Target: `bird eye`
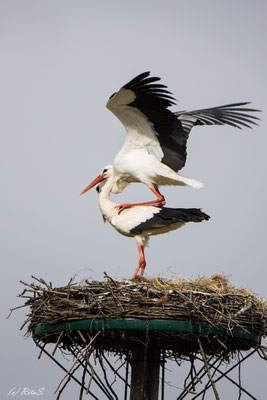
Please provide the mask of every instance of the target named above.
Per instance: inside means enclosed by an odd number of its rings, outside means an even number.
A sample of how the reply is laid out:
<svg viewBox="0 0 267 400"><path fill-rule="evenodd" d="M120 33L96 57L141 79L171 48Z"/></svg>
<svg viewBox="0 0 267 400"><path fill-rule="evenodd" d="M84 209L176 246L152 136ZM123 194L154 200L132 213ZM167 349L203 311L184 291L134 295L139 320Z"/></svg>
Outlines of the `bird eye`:
<svg viewBox="0 0 267 400"><path fill-rule="evenodd" d="M104 168L103 173L105 173L109 170L105 169Z"/></svg>

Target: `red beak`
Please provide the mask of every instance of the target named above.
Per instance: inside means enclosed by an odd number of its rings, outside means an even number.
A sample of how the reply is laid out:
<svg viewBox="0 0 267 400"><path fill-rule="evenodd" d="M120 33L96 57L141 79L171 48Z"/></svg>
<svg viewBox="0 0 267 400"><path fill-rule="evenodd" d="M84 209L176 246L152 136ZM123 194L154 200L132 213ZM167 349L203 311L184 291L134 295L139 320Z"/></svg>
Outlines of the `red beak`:
<svg viewBox="0 0 267 400"><path fill-rule="evenodd" d="M100 175L92 181L81 193L80 195L84 194L85 193L93 187L105 179L102 175Z"/></svg>

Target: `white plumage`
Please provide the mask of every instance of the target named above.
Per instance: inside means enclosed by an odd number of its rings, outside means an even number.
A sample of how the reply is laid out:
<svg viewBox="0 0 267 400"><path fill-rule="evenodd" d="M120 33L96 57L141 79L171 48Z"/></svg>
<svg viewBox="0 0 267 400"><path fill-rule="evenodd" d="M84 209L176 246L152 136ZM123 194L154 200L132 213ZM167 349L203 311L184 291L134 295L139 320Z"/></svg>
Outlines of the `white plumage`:
<svg viewBox="0 0 267 400"><path fill-rule="evenodd" d="M84 190L82 194L98 184L98 203L103 216L118 232L126 236L135 237L139 252L139 263L134 274L133 279L141 268L142 277L146 263L144 253L144 248L147 244L150 236L165 233L179 228L188 222L200 222L210 218L199 209L164 208L165 200L159 191L158 186L163 185L174 185L189 186L199 189L202 185L199 181L181 176L178 172L185 165L187 153L186 149L189 133L194 125L221 125L225 124L239 128L243 126L250 128L258 118L248 114L259 110L244 107L249 103L236 103L213 108L190 111L170 112L169 107L175 104L171 94L163 84L155 83L161 78L149 77L150 73L146 72L137 76L110 97L107 103L107 108L122 122L126 130L126 137L125 142L121 150L117 155L112 166L105 167L99 176ZM158 198L154 201L134 204L128 203L119 205L111 201L109 197L110 193L119 193L131 182L141 182L147 185Z"/></svg>
<svg viewBox="0 0 267 400"><path fill-rule="evenodd" d="M156 205L161 206L165 204L164 198L159 191L158 186L165 185L173 185L190 186L194 188L202 188L202 182L181 176L178 172L185 165L186 157L186 148L188 136L194 125L220 125L227 124L239 128L243 126L250 127L251 124L255 124L254 120L259 118L247 113L258 110L243 107L246 103L238 103L217 107L187 112L183 111L174 113L167 109L174 104L174 99L164 84L155 83L161 78L149 77L150 73L146 72L137 76L121 88L118 92L113 94L108 101L106 107L122 122L126 130L126 137L124 145L116 157L113 164L114 170L114 185L111 189L112 193L120 193L131 182L141 182L147 185L157 197L155 201L133 204L123 204L119 206L120 210L136 205Z"/></svg>
<svg viewBox="0 0 267 400"><path fill-rule="evenodd" d="M114 179L113 166L108 165L104 168L99 176L88 186L86 191L97 185L98 199L99 207L104 218L121 234L130 237L135 237L137 244L140 257L138 266L134 274L133 279L141 268L141 276L143 276L144 270L146 263L144 253L144 247L148 244L149 236L161 234L178 229L188 222L200 222L210 218L199 209L178 209L150 206L136 206L126 209L121 213L118 209L118 205L110 200L109 196L114 184Z"/></svg>

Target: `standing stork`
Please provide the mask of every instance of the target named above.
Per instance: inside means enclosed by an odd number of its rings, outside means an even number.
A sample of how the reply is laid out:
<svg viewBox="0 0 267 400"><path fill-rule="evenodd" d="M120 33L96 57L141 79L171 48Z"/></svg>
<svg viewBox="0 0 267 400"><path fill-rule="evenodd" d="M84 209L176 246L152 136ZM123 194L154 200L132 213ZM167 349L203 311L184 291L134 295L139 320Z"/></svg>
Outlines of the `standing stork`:
<svg viewBox="0 0 267 400"><path fill-rule="evenodd" d="M166 86L158 83L159 77L150 77L150 72L144 72L131 80L109 98L106 107L124 124L126 131L126 137L124 145L114 160L114 184L111 190L112 193L121 193L130 182L141 182L147 185L156 196L156 200L143 203L125 204L118 205L119 211L138 205L148 205L161 206L165 205L165 201L159 190L158 185L186 185L196 188L203 187L201 183L195 180L184 177L177 173L185 165L187 153L186 149L188 136L193 126L198 125L228 125L238 128L247 127L251 128L252 123L256 125L257 117L248 113L259 111L254 109L245 107L247 102L237 103L211 108L192 111L180 111L175 113L169 110L169 107L175 104L174 99Z"/></svg>
<svg viewBox="0 0 267 400"><path fill-rule="evenodd" d="M109 165L103 169L101 173L86 189L88 190L97 185L98 199L98 204L104 219L108 221L120 234L130 237L134 237L138 246L139 256L139 262L132 279L136 277L141 268L140 276L143 276L146 263L144 252L144 247L147 246L150 236L161 234L178 229L188 222L200 222L211 218L199 209L167 208L165 207L144 205L139 207L133 206L120 213L118 209L118 205L110 200L109 196L114 184L113 166Z"/></svg>

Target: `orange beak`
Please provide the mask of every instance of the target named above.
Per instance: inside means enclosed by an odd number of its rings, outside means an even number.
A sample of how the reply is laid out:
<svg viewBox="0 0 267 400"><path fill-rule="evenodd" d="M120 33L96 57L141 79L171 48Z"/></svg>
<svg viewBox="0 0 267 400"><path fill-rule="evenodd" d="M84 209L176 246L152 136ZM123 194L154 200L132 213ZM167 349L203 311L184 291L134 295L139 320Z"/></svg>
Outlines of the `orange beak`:
<svg viewBox="0 0 267 400"><path fill-rule="evenodd" d="M92 188L99 183L105 179L102 175L100 175L92 181L81 193L80 195L82 195Z"/></svg>

